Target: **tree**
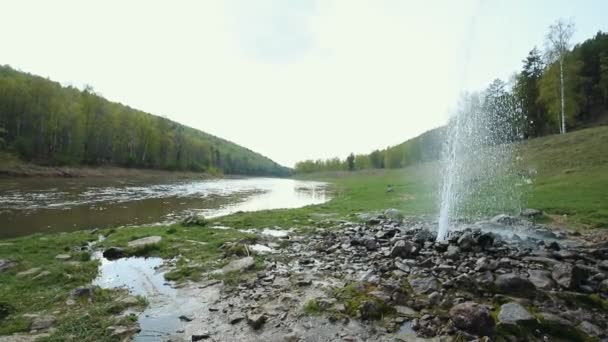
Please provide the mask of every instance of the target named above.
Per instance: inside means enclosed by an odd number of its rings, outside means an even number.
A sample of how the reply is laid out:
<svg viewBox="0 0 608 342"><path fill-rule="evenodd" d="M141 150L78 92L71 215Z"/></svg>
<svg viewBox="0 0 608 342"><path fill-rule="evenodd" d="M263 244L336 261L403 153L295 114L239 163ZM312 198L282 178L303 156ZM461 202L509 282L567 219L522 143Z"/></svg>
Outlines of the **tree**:
<svg viewBox="0 0 608 342"><path fill-rule="evenodd" d="M514 95L522 108L523 114L526 119L523 129L524 129L524 138L537 137L548 133L545 120L546 110L542 104L538 102L539 92L539 82L541 78L545 67L539 50L535 46L529 53L527 57L522 61L524 65L521 72L517 74L513 90Z"/></svg>
<svg viewBox="0 0 608 342"><path fill-rule="evenodd" d="M560 96L561 120L560 133L562 134L566 133L565 110L564 79L564 60L570 48L570 42L575 28L573 22L567 22L562 19L558 19L554 24L549 26L549 31L546 37L546 43L547 47L546 54L547 60L551 63L556 62L559 64L560 86Z"/></svg>
<svg viewBox="0 0 608 342"><path fill-rule="evenodd" d="M355 167L355 157L353 153L352 153L347 157L346 162L347 160L348 169L349 171L353 171Z"/></svg>

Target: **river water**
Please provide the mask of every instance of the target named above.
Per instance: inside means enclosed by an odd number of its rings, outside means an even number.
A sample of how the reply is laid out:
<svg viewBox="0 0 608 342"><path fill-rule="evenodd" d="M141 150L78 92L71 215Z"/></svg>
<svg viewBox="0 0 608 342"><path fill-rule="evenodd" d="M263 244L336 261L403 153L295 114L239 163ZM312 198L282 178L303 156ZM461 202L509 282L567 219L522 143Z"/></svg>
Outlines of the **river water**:
<svg viewBox="0 0 608 342"><path fill-rule="evenodd" d="M321 182L271 178L243 178L206 180L192 179L161 180L157 179L83 178L13 178L0 180L0 238L14 237L39 232L54 232L133 225L174 222L191 213L201 214L207 217L215 217L241 211L250 211L280 208L293 208L326 202L330 197L325 183Z"/></svg>

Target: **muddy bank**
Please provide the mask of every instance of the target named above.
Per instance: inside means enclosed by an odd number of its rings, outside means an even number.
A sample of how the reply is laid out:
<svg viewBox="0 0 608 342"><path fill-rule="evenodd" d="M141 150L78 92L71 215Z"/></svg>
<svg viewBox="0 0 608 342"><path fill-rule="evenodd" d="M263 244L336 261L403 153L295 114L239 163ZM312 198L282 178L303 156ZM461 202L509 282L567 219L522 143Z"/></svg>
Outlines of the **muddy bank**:
<svg viewBox="0 0 608 342"><path fill-rule="evenodd" d="M139 177L162 178L169 177L175 179L205 179L218 178L216 176L200 172L173 171L163 170L126 168L109 166L91 167L70 167L68 166L54 167L23 163L21 164L6 166L0 166L0 178L23 177L60 177L64 178L87 177Z"/></svg>

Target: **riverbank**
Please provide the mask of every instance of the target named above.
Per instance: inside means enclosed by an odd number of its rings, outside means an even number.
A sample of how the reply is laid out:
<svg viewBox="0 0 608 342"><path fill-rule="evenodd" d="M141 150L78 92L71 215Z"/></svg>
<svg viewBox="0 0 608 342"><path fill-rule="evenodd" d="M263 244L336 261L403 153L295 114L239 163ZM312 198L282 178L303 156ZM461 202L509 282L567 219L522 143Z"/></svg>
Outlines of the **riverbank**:
<svg viewBox="0 0 608 342"><path fill-rule="evenodd" d="M513 337L529 340L553 339L568 336L568 341L584 341L594 336L601 337L608 319L608 263L608 234L603 230L586 231L582 234L536 223L536 212L527 212L528 217L503 216L463 226L445 243L434 242L434 222L421 216L405 216L397 209L359 213L348 221L338 215L329 215L318 206L296 209L267 211L269 215L291 214L291 225L284 215L283 225L269 228L252 222L260 213L242 213L216 219L169 226L137 227L56 234L40 234L2 241L0 281L1 335L16 334L21 338L37 337L45 340L118 341L138 334L159 340L281 340L288 335L294 342L321 335L332 341L394 340L443 336L445 340L487 335L499 340ZM128 267L124 272L135 274L150 272L162 275L166 279L139 298L118 288L103 289L92 284L104 284L100 263L120 274L120 260L132 260L145 266L145 257L161 257L165 261L147 271ZM169 291L175 292L172 301L198 302L196 307L168 305L162 294ZM159 316L171 319L175 323L150 330L150 321ZM136 281L126 283L132 291L139 288ZM0 341L14 341L8 337L0 337ZM141 279L146 288L152 284Z"/></svg>
<svg viewBox="0 0 608 342"><path fill-rule="evenodd" d="M33 177L52 177L71 178L98 177L111 178L117 177L126 178L130 177L135 178L141 177L154 178L191 179L209 179L222 177L222 174L212 174L201 172L173 171L150 169L124 168L111 166L89 167L84 166L78 167L61 166L59 167L41 166L33 164L18 162L3 163L0 167L0 178Z"/></svg>

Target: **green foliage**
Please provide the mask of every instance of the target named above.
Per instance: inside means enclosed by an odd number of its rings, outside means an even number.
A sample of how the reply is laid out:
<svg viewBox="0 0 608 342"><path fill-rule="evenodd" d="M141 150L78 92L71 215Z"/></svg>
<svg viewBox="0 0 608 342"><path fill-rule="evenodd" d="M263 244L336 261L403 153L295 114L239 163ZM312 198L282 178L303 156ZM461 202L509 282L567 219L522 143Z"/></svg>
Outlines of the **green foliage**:
<svg viewBox="0 0 608 342"><path fill-rule="evenodd" d="M288 170L265 157L233 143L161 117L149 114L118 103L110 102L97 94L89 87L82 91L72 87L62 87L59 83L15 70L7 66L0 66L0 140L0 149L5 148L16 153L24 160L41 164L60 165L114 165L126 167L154 168L176 170L205 171L215 175L220 173L282 176L288 174Z"/></svg>

